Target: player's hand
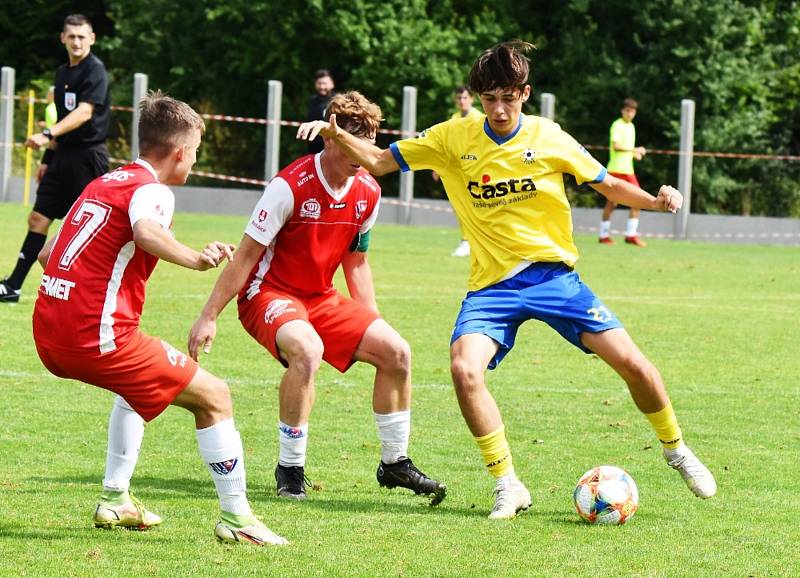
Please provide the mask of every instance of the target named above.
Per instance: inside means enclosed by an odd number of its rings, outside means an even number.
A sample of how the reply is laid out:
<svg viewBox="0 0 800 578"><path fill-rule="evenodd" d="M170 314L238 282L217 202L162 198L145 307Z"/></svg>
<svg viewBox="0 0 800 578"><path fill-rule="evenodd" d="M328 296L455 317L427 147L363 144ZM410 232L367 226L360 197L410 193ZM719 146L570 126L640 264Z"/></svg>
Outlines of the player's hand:
<svg viewBox="0 0 800 578"><path fill-rule="evenodd" d="M339 128L336 122L336 114L331 114L328 122L318 120L304 123L299 126L297 133L297 139L311 141L315 139L318 135L330 138L335 137L338 133Z"/></svg>
<svg viewBox="0 0 800 578"><path fill-rule="evenodd" d="M46 146L51 142L47 137L40 133L36 133L27 138L24 146L37 150L41 147Z"/></svg>
<svg viewBox="0 0 800 578"><path fill-rule="evenodd" d="M45 174L47 170L48 165L46 164L41 164L37 170L36 177L36 183L40 183Z"/></svg>
<svg viewBox="0 0 800 578"><path fill-rule="evenodd" d="M658 194L655 200L655 206L656 210L664 211L668 211L675 214L682 206L683 202L683 196L678 190L671 186L665 185L659 189Z"/></svg>
<svg viewBox="0 0 800 578"><path fill-rule="evenodd" d="M198 361L200 347L206 354L210 353L212 344L216 334L216 321L201 316L192 327L189 334L188 343L188 351L191 358Z"/></svg>
<svg viewBox="0 0 800 578"><path fill-rule="evenodd" d="M647 153L647 151L645 147L635 147L634 150L634 155L636 158L636 160L641 160Z"/></svg>
<svg viewBox="0 0 800 578"><path fill-rule="evenodd" d="M233 253L236 245L215 241L210 243L204 248L199 257L198 268L201 271L217 267L226 258L229 262L233 260Z"/></svg>

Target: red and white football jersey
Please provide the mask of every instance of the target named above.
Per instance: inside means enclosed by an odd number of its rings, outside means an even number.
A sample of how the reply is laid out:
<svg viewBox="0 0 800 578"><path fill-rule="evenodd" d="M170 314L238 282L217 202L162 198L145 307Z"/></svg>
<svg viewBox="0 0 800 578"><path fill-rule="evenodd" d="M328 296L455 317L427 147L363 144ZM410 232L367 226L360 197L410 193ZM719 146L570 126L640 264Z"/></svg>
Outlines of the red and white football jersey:
<svg viewBox="0 0 800 578"><path fill-rule="evenodd" d="M159 182L153 169L146 161L140 160L105 174L90 183L72 206L61 227L44 271L35 306L33 320L34 337L39 345L63 351L92 350L102 353L110 352L121 346L138 327L145 296L145 284L159 260L136 246L133 240L133 226L139 219L152 219L168 230L172 221L174 209L174 196L170 189Z"/></svg>
<svg viewBox="0 0 800 578"><path fill-rule="evenodd" d="M338 193L332 189L322 174L319 154L301 157L278 173L270 182L254 210L245 233L259 243L265 246L265 250L253 270L239 297L251 299L263 288L285 292L303 298L323 295L333 290L333 276L356 236L367 232L374 224L377 218L380 198L380 186L366 170L360 169Z"/></svg>

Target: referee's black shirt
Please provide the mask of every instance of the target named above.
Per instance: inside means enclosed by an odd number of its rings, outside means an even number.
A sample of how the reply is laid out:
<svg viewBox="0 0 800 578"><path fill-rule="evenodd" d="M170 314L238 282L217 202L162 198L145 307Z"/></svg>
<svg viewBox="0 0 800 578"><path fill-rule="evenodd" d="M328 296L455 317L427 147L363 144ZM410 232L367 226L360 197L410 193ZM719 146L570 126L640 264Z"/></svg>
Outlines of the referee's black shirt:
<svg viewBox="0 0 800 578"><path fill-rule="evenodd" d="M63 119L82 102L91 103L94 107L91 119L76 129L55 138L60 146L74 147L79 146L88 146L104 142L107 136L110 119L110 96L108 76L103 62L91 53L75 66L71 67L68 63L60 66L56 72L55 93L54 97L59 121Z"/></svg>

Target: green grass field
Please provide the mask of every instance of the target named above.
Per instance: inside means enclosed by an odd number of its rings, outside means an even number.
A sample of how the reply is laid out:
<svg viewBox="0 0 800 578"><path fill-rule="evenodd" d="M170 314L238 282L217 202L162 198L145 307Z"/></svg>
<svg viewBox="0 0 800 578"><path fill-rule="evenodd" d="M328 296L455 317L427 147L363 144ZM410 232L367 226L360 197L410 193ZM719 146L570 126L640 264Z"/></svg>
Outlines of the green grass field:
<svg viewBox="0 0 800 578"><path fill-rule="evenodd" d="M493 485L456 405L448 370L448 338L465 286L468 262L449 256L459 233L454 229L378 226L369 252L382 313L412 345L414 394L411 456L424 471L448 483L448 497L438 509L406 492L379 488L374 477L380 453L371 410L371 369L358 365L344 376L326 366L318 376L316 405L311 420L307 473L316 486L306 503L287 503L276 498L273 473L277 457L277 387L282 370L241 328L231 305L220 319L217 343L201 364L231 384L237 423L244 439L251 502L262 520L293 543L287 548L229 548L216 544L212 533L218 510L212 483L198 455L190 413L172 407L148 426L132 489L165 523L149 533L95 530L90 519L104 470L106 423L113 395L89 385L56 379L42 368L31 340L30 319L39 268L30 275L19 305L0 305L0 574L4 576L734 576L797 576L800 572L800 491L800 359L797 313L800 308L800 252L797 248L699 244L655 240L645 251L624 245L598 246L593 237L579 237L581 276L624 322L632 336L663 373L687 441L718 477L718 496L708 501L697 500L664 462L646 420L637 412L621 380L597 358L582 354L545 325L532 322L523 326L516 348L488 380L503 413L518 473L532 492L534 507L514 521L488 521ZM181 347L218 273L198 273L161 263L151 279L142 328ZM607 463L626 468L640 486L640 510L626 527L590 527L579 520L570 501L575 482L589 467ZM196 248L213 239L238 241L247 218L181 214L176 218L176 237ZM0 272L8 274L24 234L26 209L0 203Z"/></svg>

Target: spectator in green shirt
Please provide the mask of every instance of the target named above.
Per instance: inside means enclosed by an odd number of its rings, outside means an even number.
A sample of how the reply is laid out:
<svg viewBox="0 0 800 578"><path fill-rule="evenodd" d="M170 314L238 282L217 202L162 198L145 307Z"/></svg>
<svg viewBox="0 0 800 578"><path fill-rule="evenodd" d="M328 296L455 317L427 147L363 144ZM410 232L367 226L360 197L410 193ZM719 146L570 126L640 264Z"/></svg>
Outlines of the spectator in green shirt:
<svg viewBox="0 0 800 578"><path fill-rule="evenodd" d="M635 146L635 129L633 120L636 115L638 106L637 101L631 98L626 98L621 109L621 117L613 122L610 129L609 160L607 167L609 174L626 181L639 187L639 183L634 171L633 163L634 159L640 161L646 153L645 147ZM631 208L625 234L625 242L640 247L645 247L646 243L638 237L639 209ZM614 240L610 237L611 215L617 204L607 200L602 214L602 219L599 236L599 242L603 244L613 244Z"/></svg>

